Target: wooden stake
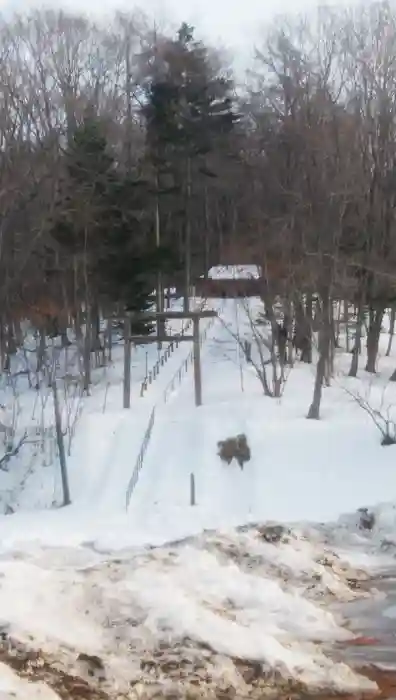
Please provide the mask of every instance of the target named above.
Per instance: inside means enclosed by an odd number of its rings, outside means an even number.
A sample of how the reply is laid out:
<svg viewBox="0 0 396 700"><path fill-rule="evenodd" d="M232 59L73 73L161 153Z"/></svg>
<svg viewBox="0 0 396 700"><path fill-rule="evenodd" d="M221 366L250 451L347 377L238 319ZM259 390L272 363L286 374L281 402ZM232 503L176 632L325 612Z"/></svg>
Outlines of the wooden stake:
<svg viewBox="0 0 396 700"><path fill-rule="evenodd" d="M194 375L195 403L196 406L202 406L202 388L201 367L200 350L199 327L199 318L193 318L193 353Z"/></svg>
<svg viewBox="0 0 396 700"><path fill-rule="evenodd" d="M190 505L195 507L196 503L196 497L195 482L195 478L194 473L190 473Z"/></svg>

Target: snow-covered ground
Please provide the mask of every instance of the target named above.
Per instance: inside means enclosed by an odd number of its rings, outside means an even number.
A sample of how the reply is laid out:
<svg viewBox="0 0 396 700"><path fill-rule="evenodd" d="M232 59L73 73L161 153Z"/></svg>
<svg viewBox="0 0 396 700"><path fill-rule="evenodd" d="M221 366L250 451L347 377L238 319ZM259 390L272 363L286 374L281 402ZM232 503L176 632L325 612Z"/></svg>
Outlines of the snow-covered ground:
<svg viewBox="0 0 396 700"><path fill-rule="evenodd" d="M270 668L309 685L345 689L370 688L370 684L343 664L330 661L319 644L349 640L353 635L341 627L334 616L323 607L327 599L352 600L361 595L349 587L347 580L360 575L337 558L316 533L284 532L279 543L271 543L272 529L250 527L243 530L207 533L181 543L150 550L125 549L116 553L102 553L90 547L44 547L39 543L5 554L0 561L0 614L3 632L28 647L39 648L45 660L56 659L71 673L87 675L81 667L79 654L101 659L106 675L105 687L126 691L130 684L152 687L153 692L162 688L190 691L198 681L202 698L210 688L231 686L244 697L253 686L241 669L257 662L263 665L262 685Z"/></svg>
<svg viewBox="0 0 396 700"><path fill-rule="evenodd" d="M62 502L61 483L57 456L52 393L44 380L35 388L38 378L36 371L36 343L27 330L24 349L12 357L12 374L0 376L0 456L4 453L7 435L3 433L2 424L15 431L16 443L26 435L26 439L5 470L0 463L0 512L8 508L15 510L24 509L50 508ZM87 497L91 489L97 494L97 483L106 466L106 456L111 440L117 442L117 420L123 432L126 418L123 412L123 338L115 333L113 339L112 362L93 369L90 396L85 396L80 387L77 349L75 345L62 350L58 341L53 341L52 353L58 379L59 397L73 496L78 499ZM161 357L165 355L166 343L160 351L155 343L137 346L132 350L131 373L131 410L128 415L130 444L129 449L133 458L139 447L151 408L162 396L171 378L175 374L190 351L189 344L181 343L165 360L156 377L141 397L141 386ZM173 320L167 323L171 334L181 332L187 321ZM182 310L181 300L172 300L171 309L177 311ZM192 299L191 308L198 308L202 300ZM96 464L93 472L90 466ZM102 433L107 424L108 430Z"/></svg>
<svg viewBox="0 0 396 700"><path fill-rule="evenodd" d="M251 365L246 362L233 334L249 335L249 325L241 302L231 300L214 304L222 319L202 324L208 331L202 347L203 406L195 408L192 366L188 366L165 403L164 390L190 351L189 344L181 344L142 399L135 390L130 411L121 411L120 361L115 359L110 386L97 385L78 420L68 465L73 503L68 509L34 509L34 484L25 486L22 510L0 518L0 619L8 635L58 661L66 669L83 674L77 654L99 657L105 668L106 689L148 686L169 688L173 683L189 692L199 682L201 698L215 684L232 686L243 697L254 691L243 670L249 663L260 662L264 679L269 667L294 680L315 686L352 689L369 683L326 655L326 644L352 637L329 606L333 600L348 600L367 594L352 584L366 573L393 565L393 550L396 539L396 493L395 446L381 447L381 436L373 421L350 394L360 394L392 418L392 406L396 401L396 386L387 383L396 359L384 357L388 334L381 339L379 374L373 378L361 371L358 379L347 378L350 355L337 350L335 381L323 391L321 421L306 420L313 389L315 367L295 363L280 400L266 397ZM228 467L217 456L217 441L245 432L253 455L242 471L234 461ZM153 407L156 406L155 421L137 485L127 509L124 496ZM360 532L357 508L372 507L376 522L372 532ZM257 523L293 523L275 542ZM51 466L35 471L47 491ZM190 504L192 477L195 485L196 506Z"/></svg>

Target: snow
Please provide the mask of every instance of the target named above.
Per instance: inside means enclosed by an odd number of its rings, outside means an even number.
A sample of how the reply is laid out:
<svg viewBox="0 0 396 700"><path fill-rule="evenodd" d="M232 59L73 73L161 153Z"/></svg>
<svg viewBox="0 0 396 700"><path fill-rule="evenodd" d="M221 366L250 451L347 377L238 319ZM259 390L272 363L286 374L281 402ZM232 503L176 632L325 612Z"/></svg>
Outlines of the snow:
<svg viewBox="0 0 396 700"><path fill-rule="evenodd" d="M260 272L258 266L254 265L231 265L229 266L216 266L211 268L208 273L208 277L214 279L243 279L260 278Z"/></svg>
<svg viewBox="0 0 396 700"><path fill-rule="evenodd" d="M29 387L29 382L35 388L37 381L35 366L35 341L27 331L25 352L18 353L12 359L12 374L0 376L0 439L2 434L1 423L14 432L16 442L26 433L27 438L19 452L12 460L12 470L0 470L0 507L10 505L14 510L48 508L62 502L61 486L56 447L52 393L42 380L37 390ZM87 431L92 434L93 443L98 430L106 430L106 422L110 423L108 434L102 436L102 442L118 441L113 434L122 409L123 345L115 335L113 340L112 363L104 367L96 367L93 371L93 383L90 397L83 396L77 383L78 373L78 352L74 345L62 350L53 340L53 354L60 386L59 394L65 438L65 447L69 457L69 469L76 477L76 492L88 498L90 483L84 482L91 472L90 468L82 473L81 464L93 459L98 453L97 448L91 453L92 444L85 446L91 451L87 454L83 444ZM136 436L136 442L140 444L142 437L142 420L150 414L153 404L162 399L169 382L190 352L189 343L182 343L169 355L154 381L141 398L141 384L153 368L158 359L165 354L166 343L160 352L154 342L145 346L138 346L132 350L131 375L131 404L137 403L140 410L130 412L130 435ZM170 334L177 334L186 323L178 319L168 323ZM199 299L191 299L191 309L198 308L203 301ZM172 310L181 310L181 300L172 300ZM3 453L9 434L4 434L4 441ZM98 467L101 472L101 460L106 458L102 454ZM202 324L203 329L209 323L206 319ZM94 499L96 485L92 482ZM101 421L101 413L108 418ZM93 420L88 419L93 413Z"/></svg>
<svg viewBox="0 0 396 700"><path fill-rule="evenodd" d="M220 664L227 657L261 662L306 683L320 686L330 684L335 688L351 689L371 686L345 666L329 660L315 643L349 639L351 634L339 627L332 615L315 602L305 598L310 580L303 577L313 568L319 572L323 567L314 562L323 552L296 538L284 543L274 559L274 547L262 541L258 532L253 529L247 533L236 533L202 536L183 544L146 552L125 551L112 559L88 549L30 549L19 559L4 557L0 560L0 619L8 625L9 633L26 643L34 643L46 654L58 653L69 672L76 670L76 652L99 656L105 665L108 678L114 678L120 688L145 679L139 662L143 657L165 648L179 648L179 654L192 653L204 663L203 649L210 648ZM292 572L293 583L281 577L283 566ZM337 575L329 574L334 590L337 590Z"/></svg>
<svg viewBox="0 0 396 700"><path fill-rule="evenodd" d="M0 700L59 700L59 696L52 691L45 683L34 683L28 680L21 679L10 667L0 662Z"/></svg>
<svg viewBox="0 0 396 700"><path fill-rule="evenodd" d="M207 335L202 346L203 407L195 408L189 343L180 344L142 398L139 385L146 372L146 349L135 351L131 410L121 410L122 348L115 349L113 367L97 371L92 395L72 404L77 418L68 459L72 506L62 509L48 509L49 502L60 499L58 468L48 455L48 467L35 467L23 490L13 502L23 506L12 516L0 516L0 618L15 637L61 659L65 667L74 671L78 652L99 655L117 687L147 680L141 672L141 659L164 648L209 663L212 675L224 680L229 673L241 693L243 689L235 658L259 662L307 684L348 690L367 686L367 681L327 656L322 645L350 639L341 621L322 600L354 598L343 573L350 567L372 571L393 562L392 551L380 547L396 545L396 476L393 447L381 447L381 436L367 412L363 411L350 393L358 393L392 416L396 386L387 384L395 359L384 357L387 335L381 339L380 374L375 379L361 373L357 380L347 378L350 355L337 351L335 382L323 391L322 421L307 421L306 416L312 395L315 367L298 363L290 373L281 399L265 398L253 366L246 362L233 334L249 339L251 329L241 302L213 303L222 319L201 321ZM245 432L253 456L242 471L236 463L222 464L217 454L217 441ZM19 392L19 432L32 426L32 415L49 430L53 416L49 396L42 414L35 413L32 392ZM125 495L154 406L155 420L141 472L128 509L125 505ZM254 524L265 522L293 523L289 539L276 544L264 541ZM359 532L357 510L369 506L376 518L373 534ZM210 276L255 275L254 269L211 270ZM4 474L4 482L20 478L21 458L14 473ZM324 557L338 559L332 570L321 563ZM37 489L42 491L46 509L38 509ZM196 506L190 504L192 475L195 483ZM235 528L250 523L245 533ZM153 362L158 351L149 346ZM4 408L1 421L9 416Z"/></svg>

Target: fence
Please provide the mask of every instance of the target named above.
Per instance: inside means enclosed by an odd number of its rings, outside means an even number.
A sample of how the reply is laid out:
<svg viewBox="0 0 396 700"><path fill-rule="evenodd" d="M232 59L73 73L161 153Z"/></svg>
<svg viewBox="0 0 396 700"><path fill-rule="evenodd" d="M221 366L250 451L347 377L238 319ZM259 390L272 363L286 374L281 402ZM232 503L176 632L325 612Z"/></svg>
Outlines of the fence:
<svg viewBox="0 0 396 700"><path fill-rule="evenodd" d="M140 397L143 397L148 388L156 378L159 373L161 365L162 367L166 363L170 356L178 346L178 341L171 341L162 356L158 359L141 384ZM183 335L186 329L183 329L181 335Z"/></svg>
<svg viewBox="0 0 396 700"><path fill-rule="evenodd" d="M137 483L144 459L150 440L155 421L156 409L154 405L142 443L131 478L129 482L126 494L126 510L128 510L129 505L133 491ZM193 360L194 353L192 349L174 376L165 389L163 395L163 400L166 404L170 395L181 382L189 367ZM200 336L200 346L206 340L208 332L212 327L217 317L213 317L208 324ZM186 326L184 332L188 329L192 322L191 319ZM201 306L201 311L207 302L205 300Z"/></svg>
<svg viewBox="0 0 396 700"><path fill-rule="evenodd" d="M146 430L138 456L135 465L132 475L127 488L126 495L126 510L128 510L129 505L132 493L137 483L141 469L143 465L144 457L148 446L155 421L155 417L156 407L154 406L150 416L149 422Z"/></svg>
<svg viewBox="0 0 396 700"><path fill-rule="evenodd" d="M179 342L175 340L170 342L164 353L158 359L141 384L140 393L140 397L143 397L149 386L151 385L158 375L161 367L165 365L174 350L178 348ZM192 319L189 319L186 325L182 330L180 334L182 336L189 330L192 324ZM206 299L200 304L199 310L203 310L206 304Z"/></svg>

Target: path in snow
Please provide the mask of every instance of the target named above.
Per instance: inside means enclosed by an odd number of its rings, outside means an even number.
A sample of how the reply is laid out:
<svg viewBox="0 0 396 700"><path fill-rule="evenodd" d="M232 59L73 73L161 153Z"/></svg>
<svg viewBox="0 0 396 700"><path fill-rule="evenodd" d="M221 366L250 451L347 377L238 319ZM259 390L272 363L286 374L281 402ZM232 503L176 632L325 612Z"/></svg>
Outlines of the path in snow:
<svg viewBox="0 0 396 700"><path fill-rule="evenodd" d="M260 495L254 487L256 465L253 459L247 468L250 476L235 464L228 467L220 462L217 452L217 443L219 439L246 431L246 420L240 412L230 411L227 405L219 405L226 389L228 393L239 393L241 380L237 344L220 321L215 321L202 348L203 407L196 408L194 404L194 388L192 372L186 377L165 408L158 411L153 437L147 452L142 472L130 505L130 515L135 529L147 532L148 539L157 538L159 533L171 530L173 537L183 536L186 530L196 532L206 527L220 527L241 522L257 511L256 497ZM236 304L232 301L226 303L223 313L226 320L233 316ZM191 479L193 473L195 483L196 507L190 507ZM217 420L221 413L221 423Z"/></svg>

